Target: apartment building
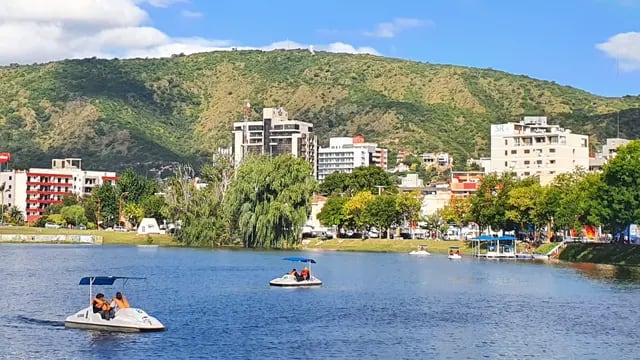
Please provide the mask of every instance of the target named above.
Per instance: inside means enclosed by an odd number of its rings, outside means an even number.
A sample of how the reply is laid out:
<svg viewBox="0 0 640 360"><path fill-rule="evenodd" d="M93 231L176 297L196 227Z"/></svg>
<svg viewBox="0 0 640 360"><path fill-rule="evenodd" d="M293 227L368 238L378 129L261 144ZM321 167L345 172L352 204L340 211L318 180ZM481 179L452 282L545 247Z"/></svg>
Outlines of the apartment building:
<svg viewBox="0 0 640 360"><path fill-rule="evenodd" d="M600 171L607 162L616 156L617 152L617 149L621 146L628 144L630 140L619 138L607 138L605 144L601 146L601 151L594 154L590 154L589 165L589 171Z"/></svg>
<svg viewBox="0 0 640 360"><path fill-rule="evenodd" d="M453 163L453 157L449 153L442 152L438 153L424 153L419 156L423 160L423 165L428 168L433 167L443 169L447 169L452 167Z"/></svg>
<svg viewBox="0 0 640 360"><path fill-rule="evenodd" d="M367 143L362 135L354 137L334 137L329 139L329 147L318 149L318 162L317 177L320 182L328 175L335 172L350 173L358 167L374 165L386 169L388 153L387 149L379 148L376 143Z"/></svg>
<svg viewBox="0 0 640 360"><path fill-rule="evenodd" d="M13 170L0 173L0 184L5 182L5 192L2 199L7 206L14 206L22 212L28 222L36 221L50 204L60 204L64 196L70 194L78 196L90 195L94 188L104 183L117 181L116 172L100 171L90 171L82 169L82 160L77 158L68 158L66 159L53 159L51 168L32 168L28 170Z"/></svg>
<svg viewBox="0 0 640 360"><path fill-rule="evenodd" d="M589 169L589 143L588 136L575 134L557 125L549 125L545 116L526 116L519 123L491 124L491 165L489 171L498 173L513 172L519 177L538 176L542 185L550 182L557 174L571 172L578 168Z"/></svg>
<svg viewBox="0 0 640 360"><path fill-rule="evenodd" d="M263 119L259 121L249 121L233 122L233 152L234 162L237 167L247 155L251 154L275 156L282 154L290 154L296 157L302 158L310 162L314 170L314 176L317 163L317 145L316 138L313 132L313 124L301 121L289 119L286 110L281 107L263 109Z"/></svg>

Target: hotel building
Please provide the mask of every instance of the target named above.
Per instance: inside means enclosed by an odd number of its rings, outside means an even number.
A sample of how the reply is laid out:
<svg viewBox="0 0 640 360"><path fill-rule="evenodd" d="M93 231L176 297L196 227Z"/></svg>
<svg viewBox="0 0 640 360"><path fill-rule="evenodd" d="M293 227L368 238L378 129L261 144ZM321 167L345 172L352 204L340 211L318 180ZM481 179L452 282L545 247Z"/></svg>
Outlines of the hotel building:
<svg viewBox="0 0 640 360"><path fill-rule="evenodd" d="M589 143L588 136L575 134L556 125L549 125L545 116L526 116L519 123L491 124L491 165L489 171L499 173L512 172L520 177L537 176L542 184L549 183L557 174L571 172L579 168L586 170L589 168Z"/></svg>

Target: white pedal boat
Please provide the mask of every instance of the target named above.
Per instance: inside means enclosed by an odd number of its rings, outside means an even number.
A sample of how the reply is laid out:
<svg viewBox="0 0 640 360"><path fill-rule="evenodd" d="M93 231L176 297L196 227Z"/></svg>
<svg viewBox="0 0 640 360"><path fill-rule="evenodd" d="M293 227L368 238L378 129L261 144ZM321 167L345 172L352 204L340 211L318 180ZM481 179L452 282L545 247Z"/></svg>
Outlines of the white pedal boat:
<svg viewBox="0 0 640 360"><path fill-rule="evenodd" d="M145 279L143 278L122 277L108 276L97 276L93 277L85 277L80 280L80 285L89 285L89 306L66 318L64 325L69 328L104 331L127 332L141 332L162 331L166 329L163 324L155 318L149 315L141 309L129 307L129 308L116 309L115 315L112 319L108 320L103 319L100 313L94 313L92 302L93 301L92 292L93 285L112 285L117 279L123 279L125 282L130 279Z"/></svg>
<svg viewBox="0 0 640 360"><path fill-rule="evenodd" d="M417 249L410 252L409 254L412 255L420 255L424 256L429 255L431 254L426 250L427 246L428 245L418 245L418 247Z"/></svg>
<svg viewBox="0 0 640 360"><path fill-rule="evenodd" d="M311 263L316 263L314 259L299 257L288 257L283 260L298 262L302 262L308 264L308 269L310 274L309 279L301 280L293 275L289 273L282 276L274 279L269 282L270 286L279 287L316 287L322 285L322 281L316 277L311 273Z"/></svg>

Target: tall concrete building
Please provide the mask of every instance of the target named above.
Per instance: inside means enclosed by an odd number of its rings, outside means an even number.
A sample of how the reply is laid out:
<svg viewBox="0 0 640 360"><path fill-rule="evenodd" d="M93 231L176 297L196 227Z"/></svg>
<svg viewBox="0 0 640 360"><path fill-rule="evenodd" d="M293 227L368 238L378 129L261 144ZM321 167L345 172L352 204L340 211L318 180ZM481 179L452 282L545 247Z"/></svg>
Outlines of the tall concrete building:
<svg viewBox="0 0 640 360"><path fill-rule="evenodd" d="M387 149L379 148L376 143L367 143L362 135L354 137L334 137L329 139L329 148L318 148L318 164L317 177L320 182L328 175L335 172L350 173L358 167L374 165L386 169L387 159Z"/></svg>
<svg viewBox="0 0 640 360"><path fill-rule="evenodd" d="M264 108L262 121L249 121L233 122L233 150L234 162L237 167L247 155L251 154L275 156L282 154L290 154L296 157L303 158L311 163L315 173L317 162L317 145L316 138L313 132L313 124L296 120L290 120L284 108Z"/></svg>
<svg viewBox="0 0 640 360"><path fill-rule="evenodd" d="M558 174L572 172L578 167L587 170L589 166L589 143L588 136L575 134L556 125L549 125L545 116L526 116L519 123L491 124L491 165L488 172L514 172L518 177L538 176L542 184L548 183Z"/></svg>

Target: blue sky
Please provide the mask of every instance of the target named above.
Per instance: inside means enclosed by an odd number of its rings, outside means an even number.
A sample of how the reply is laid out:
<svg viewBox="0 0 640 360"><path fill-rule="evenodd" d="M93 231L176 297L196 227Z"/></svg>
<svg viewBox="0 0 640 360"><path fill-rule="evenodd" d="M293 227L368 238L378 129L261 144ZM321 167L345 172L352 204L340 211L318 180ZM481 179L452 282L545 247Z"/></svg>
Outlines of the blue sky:
<svg viewBox="0 0 640 360"><path fill-rule="evenodd" d="M640 94L640 71L617 71L616 60L595 47L618 33L640 32L640 0L549 0L529 1L507 0L436 0L346 1L326 0L321 2L297 1L222 1L192 0L164 8L147 7L154 26L171 36L232 40L236 43L249 46L271 43L288 39L302 44L322 44L338 42L375 48L381 55L423 61L491 68L548 80L577 87L600 95L613 96L628 94ZM405 26L393 26L394 19L415 20L414 24L404 20ZM392 31L375 32L382 23L392 23L385 28ZM198 13L200 17L183 16L183 10Z"/></svg>
<svg viewBox="0 0 640 360"><path fill-rule="evenodd" d="M640 0L382 0L360 1L246 0L242 1L186 0L0 0L0 64L44 62L54 60L97 56L107 58L158 57L203 51L254 48L263 49L308 47L335 52L368 53L434 63L452 64L497 69L574 86L603 96L640 95Z"/></svg>

